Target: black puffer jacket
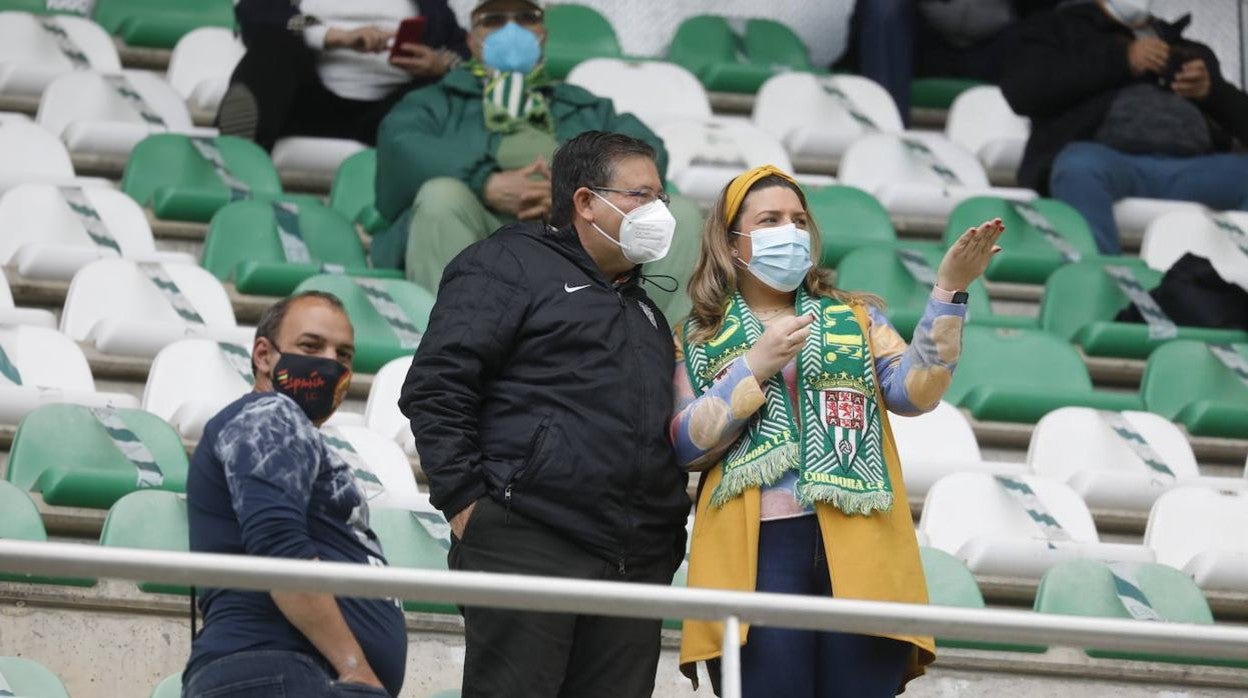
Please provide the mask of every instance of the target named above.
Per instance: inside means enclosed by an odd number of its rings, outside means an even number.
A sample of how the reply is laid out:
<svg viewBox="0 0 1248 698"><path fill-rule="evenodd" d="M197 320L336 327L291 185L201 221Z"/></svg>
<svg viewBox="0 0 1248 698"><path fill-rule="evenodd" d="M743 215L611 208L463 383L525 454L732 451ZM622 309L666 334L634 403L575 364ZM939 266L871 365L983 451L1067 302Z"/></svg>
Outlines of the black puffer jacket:
<svg viewBox="0 0 1248 698"><path fill-rule="evenodd" d="M684 526L691 504L686 492L688 475L676 463L667 435L673 400L674 344L666 319L641 288L637 269L619 284L605 280L571 228L556 231L533 222L510 225L462 252L446 268L429 324L406 379L399 405L411 424L433 503L450 518L479 497L488 496L514 511L553 528L604 559L625 567L632 560L671 559L675 551L683 554Z"/></svg>
<svg viewBox="0 0 1248 698"><path fill-rule="evenodd" d="M1011 51L999 86L1015 112L1032 119L1032 132L1017 176L1019 185L1046 193L1051 166L1058 153L1070 142L1093 139L1120 88L1138 81L1156 81L1157 75L1132 76L1126 50L1134 35L1130 29L1108 16L1096 2L1069 5L1029 18L1022 24L1018 46ZM1248 96L1223 79L1216 56L1207 46L1180 37L1191 18L1185 17L1174 24L1153 18L1151 25L1161 39L1205 60L1212 82L1209 97L1197 103L1208 121L1216 149L1229 150L1233 139L1248 145Z"/></svg>

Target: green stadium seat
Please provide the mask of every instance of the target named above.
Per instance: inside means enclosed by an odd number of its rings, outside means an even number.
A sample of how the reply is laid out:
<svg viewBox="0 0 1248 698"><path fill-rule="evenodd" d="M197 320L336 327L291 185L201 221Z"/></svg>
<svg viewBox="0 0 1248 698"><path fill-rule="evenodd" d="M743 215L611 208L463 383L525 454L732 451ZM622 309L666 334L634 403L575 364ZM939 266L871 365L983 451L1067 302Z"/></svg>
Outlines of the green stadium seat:
<svg viewBox="0 0 1248 698"><path fill-rule="evenodd" d="M1037 329L1013 329L970 326L965 327L963 351L950 386L943 399L970 410L975 419L1033 423L1057 407L1079 406L1116 411L1143 409L1140 398L1137 394L1095 391L1082 358L1073 346L1053 334Z"/></svg>
<svg viewBox="0 0 1248 698"><path fill-rule="evenodd" d="M68 14L82 16L83 12L76 7L69 6L49 7L49 0L5 0L2 6L2 11L18 11L37 15L54 14Z"/></svg>
<svg viewBox="0 0 1248 698"><path fill-rule="evenodd" d="M388 361L401 357L410 357L415 346L405 346L391 324L379 311L363 288L351 276L325 274L312 277L300 283L294 293L312 290L328 292L338 297L344 304L355 330L356 351L353 368L359 373L375 373ZM425 332L434 300L433 294L418 285L403 280L387 279L367 279L385 290L417 333Z"/></svg>
<svg viewBox="0 0 1248 698"><path fill-rule="evenodd" d="M118 37L131 46L172 49L185 34L200 27L221 27L233 29L235 24L233 3L229 0L96 0L92 17L111 34Z"/></svg>
<svg viewBox="0 0 1248 698"><path fill-rule="evenodd" d="M145 490L132 493L122 498L110 509L105 521L99 543L107 547L130 548L175 552L189 552L189 531L187 519L187 506L185 497L174 493L151 490ZM190 590L185 586L140 582L137 587L144 592L155 593L188 594Z"/></svg>
<svg viewBox="0 0 1248 698"><path fill-rule="evenodd" d="M396 509L375 508L370 511L370 525L381 543L383 552L389 565L398 568L433 570L448 570L447 555L451 540L440 533L436 537L429 530L440 531L444 527L449 537L449 528L440 512L419 512ZM453 604L424 602L417 600L404 600L404 607L406 611L457 614L459 609ZM430 525L428 529L417 517L424 517Z"/></svg>
<svg viewBox="0 0 1248 698"><path fill-rule="evenodd" d="M812 71L813 67L806 46L799 36L790 28L782 23L767 19L754 18L747 20L743 37L745 54L749 62L755 65L768 68L773 72L788 70L803 71Z"/></svg>
<svg viewBox="0 0 1248 698"><path fill-rule="evenodd" d="M982 594L972 573L961 560L946 552L930 547L920 547L920 555L926 581L930 605L979 609L986 607ZM1000 651L1031 652L1044 652L1047 648L1034 646L992 643L979 641L936 638L939 647Z"/></svg>
<svg viewBox="0 0 1248 698"><path fill-rule="evenodd" d="M849 291L869 292L881 296L887 304L885 314L904 338L910 340L929 300L932 288L911 275L899 258L896 248L874 245L857 249L845 256L838 266L837 287ZM968 290L968 323L997 327L1020 327L1035 326L1031 318L995 315L982 282L976 281ZM944 254L943 250L933 246L920 247L908 245L906 247L922 254L932 269L937 269Z"/></svg>
<svg viewBox="0 0 1248 698"><path fill-rule="evenodd" d="M231 192L208 161L201 156L187 136L172 134L155 134L146 138L135 147L123 173L121 188L142 206L150 207L157 218L183 221L208 222L217 211L231 201ZM301 203L319 201L313 196L284 196L278 174L267 154L253 142L230 136L218 136L213 140L231 174L249 187L253 198L268 200L287 199Z"/></svg>
<svg viewBox="0 0 1248 698"><path fill-rule="evenodd" d="M688 294L688 283L699 254L704 218L696 201L683 195L672 194L669 208L676 219L677 226L670 249L663 259L645 266L642 273L646 276L669 276L676 280L677 288L673 291L668 291L648 282L644 288L652 300L660 307L670 324L675 327L691 310L691 300ZM668 286L671 282L665 278L656 282Z"/></svg>
<svg viewBox="0 0 1248 698"><path fill-rule="evenodd" d="M150 698L181 698L182 686L182 675L179 673L170 676L163 680L153 691Z"/></svg>
<svg viewBox="0 0 1248 698"><path fill-rule="evenodd" d="M28 414L20 424L10 450L6 479L23 490L41 492L44 502L53 505L107 509L124 496L141 488L139 480L142 470L120 449L118 442L124 446L128 434L112 435L86 406L58 403L43 406ZM155 489L175 492L185 492L188 462L184 447L176 431L158 416L139 409L119 409L115 412L124 425L150 453L164 480Z"/></svg>
<svg viewBox="0 0 1248 698"><path fill-rule="evenodd" d="M1071 560L1051 568L1041 580L1036 595L1034 608L1037 613L1123 619L1133 618L1118 595L1112 569L1103 562L1092 560ZM1133 566L1134 582L1161 621L1205 625L1214 625L1214 618L1203 592L1186 573L1163 564L1139 563ZM1103 650L1086 648L1087 654L1094 657L1174 663L1248 667L1248 661L1209 659Z"/></svg>
<svg viewBox="0 0 1248 698"><path fill-rule="evenodd" d="M429 698L461 698L462 695L460 689L444 689L430 695Z"/></svg>
<svg viewBox="0 0 1248 698"><path fill-rule="evenodd" d="M1142 380L1141 393L1148 410L1185 425L1193 435L1243 438L1248 432L1248 377L1240 376L1221 363L1204 343L1187 340L1174 340L1156 349L1150 357ZM1248 344L1230 345L1243 361L1248 361Z"/></svg>
<svg viewBox="0 0 1248 698"><path fill-rule="evenodd" d="M993 257L985 275L990 280L1024 283L1043 284L1052 272L1068 263L1059 252L1036 227L1027 222L1012 203L997 197L981 196L968 199L959 204L951 214L943 238L946 247L953 244L967 229L994 218L1001 218L1006 229L999 242L1003 250ZM1047 219L1061 236L1086 260L1099 258L1095 243L1087 223L1077 211L1064 202L1052 199L1037 199L1030 204Z"/></svg>
<svg viewBox="0 0 1248 698"><path fill-rule="evenodd" d="M0 512L4 512L0 519L0 539L40 542L46 542L47 534L41 517L36 505L22 489L6 481L0 481ZM0 581L9 582L79 586L92 586L97 582L87 579L58 578L16 573L0 573Z"/></svg>
<svg viewBox="0 0 1248 698"><path fill-rule="evenodd" d="M3 680L0 685L7 684L9 691L0 695L11 695L20 698L69 698L69 694L61 680L51 671L42 665L32 660L18 657L8 657L0 656L0 676Z"/></svg>
<svg viewBox="0 0 1248 698"><path fill-rule="evenodd" d="M1119 288L1115 280L1105 272L1101 261L1085 261L1066 266L1056 271L1046 285L1040 313L1040 326L1062 338L1080 345L1088 355L1144 359L1168 340L1149 339L1149 327L1143 323L1114 322L1114 316L1131 302ZM1248 342L1248 332L1233 330L1193 327L1179 327L1177 338L1219 343ZM1136 262L1126 266L1145 289L1153 289L1160 283L1163 273Z"/></svg>
<svg viewBox="0 0 1248 698"><path fill-rule="evenodd" d="M707 15L698 15L685 20L679 25L668 49L667 58L692 72L708 90L726 92L755 93L774 71L767 66L750 63L744 53L742 41L735 35L724 17Z"/></svg>
<svg viewBox="0 0 1248 698"><path fill-rule="evenodd" d="M330 191L329 205L354 223L359 225L367 232L372 234L386 227L386 221L375 208L376 149L369 148L358 152L344 160L336 172Z"/></svg>
<svg viewBox="0 0 1248 698"><path fill-rule="evenodd" d="M285 297L303 280L328 271L333 264L340 273L369 277L403 278L398 270L374 270L369 268L359 237L350 222L336 211L318 204L300 204L298 212L298 234L307 247L311 261L299 263L288 262L281 240L276 212L270 202L250 200L229 203L213 216L203 249L203 266L223 281L233 281L236 288L242 293Z"/></svg>
<svg viewBox="0 0 1248 698"><path fill-rule="evenodd" d="M839 185L806 190L807 206L820 231L821 251L821 266L834 269L845 255L862 246L875 245L893 247L897 245L897 235L886 210L871 194L855 187Z"/></svg>
<svg viewBox="0 0 1248 698"><path fill-rule="evenodd" d="M954 100L963 92L971 88L985 84L977 80L957 78L919 78L912 81L910 92L912 108L940 109L947 110L952 106Z"/></svg>
<svg viewBox="0 0 1248 698"><path fill-rule="evenodd" d="M556 4L547 8L545 16L547 39L545 47L545 69L555 79L565 79L576 64L591 58L622 58L623 54L615 32L609 21L594 9L584 5L568 4Z"/></svg>

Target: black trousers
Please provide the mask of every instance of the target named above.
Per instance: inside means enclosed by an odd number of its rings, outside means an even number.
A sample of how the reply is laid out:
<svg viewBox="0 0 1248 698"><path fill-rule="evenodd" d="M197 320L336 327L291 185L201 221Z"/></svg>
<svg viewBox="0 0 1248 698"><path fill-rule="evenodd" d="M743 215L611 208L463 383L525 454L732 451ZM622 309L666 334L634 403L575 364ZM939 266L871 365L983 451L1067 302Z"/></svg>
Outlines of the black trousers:
<svg viewBox="0 0 1248 698"><path fill-rule="evenodd" d="M464 607L466 652L462 690L462 698L601 698L640 698L652 695L660 649L661 621ZM460 541L454 539L448 558L451 569L661 584L669 585L680 560L673 557L628 568L622 575L617 566L587 552L553 530L514 513L486 497L478 502Z"/></svg>
<svg viewBox="0 0 1248 698"><path fill-rule="evenodd" d="M410 91L427 83L414 81L395 90L379 101L362 101L343 98L329 91L321 81L316 66L316 56L299 35L282 30L266 30L256 35L231 77L231 85L242 83L248 87L257 101L259 119L254 140L266 150L271 150L278 139L288 136L304 136L353 139L375 146L379 124L392 107Z"/></svg>

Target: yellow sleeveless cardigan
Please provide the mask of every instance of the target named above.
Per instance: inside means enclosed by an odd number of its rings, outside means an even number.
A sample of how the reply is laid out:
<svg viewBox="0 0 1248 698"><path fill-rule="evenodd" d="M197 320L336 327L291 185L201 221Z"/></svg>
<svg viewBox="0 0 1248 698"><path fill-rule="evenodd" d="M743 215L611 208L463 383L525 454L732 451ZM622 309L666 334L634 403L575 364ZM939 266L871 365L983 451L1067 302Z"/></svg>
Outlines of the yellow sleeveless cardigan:
<svg viewBox="0 0 1248 698"><path fill-rule="evenodd" d="M866 517L845 515L831 505L820 503L816 506L834 597L841 598L926 604L929 599L901 469L886 410L881 410L884 438L884 453L895 498L891 512ZM761 520L761 494L759 488L752 488L717 509L709 506L711 494L722 479L722 463L705 472L695 515L687 586L692 587L753 591L756 587L759 532ZM697 684L696 663L721 656L723 623L686 620L683 625L680 659L682 672ZM923 674L925 666L935 660L935 645L932 637L882 635L914 645L909 668L899 692L904 691L904 683ZM853 310L865 334L870 323L866 312L860 305ZM741 624L741 644L748 642L748 625ZM877 375L877 400L884 405Z"/></svg>

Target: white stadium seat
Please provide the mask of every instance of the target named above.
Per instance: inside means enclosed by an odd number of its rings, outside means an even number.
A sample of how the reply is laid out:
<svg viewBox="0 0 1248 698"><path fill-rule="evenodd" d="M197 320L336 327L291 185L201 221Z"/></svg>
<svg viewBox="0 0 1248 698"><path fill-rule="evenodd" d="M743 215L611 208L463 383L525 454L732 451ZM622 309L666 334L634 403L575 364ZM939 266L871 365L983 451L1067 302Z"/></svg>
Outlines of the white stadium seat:
<svg viewBox="0 0 1248 698"><path fill-rule="evenodd" d="M859 138L849 147L841 161L837 176L841 183L858 187L874 195L894 218L934 222L942 229L950 213L961 201L974 196L995 196L1009 200L1030 200L1036 197L1034 190L991 187L982 166L974 155L940 135L909 133L903 135L876 133Z"/></svg>
<svg viewBox="0 0 1248 698"><path fill-rule="evenodd" d="M802 72L783 72L768 79L758 91L752 117L754 123L780 141L792 158L837 162L855 139L876 130L884 132L900 132L903 128L901 117L891 96L882 86L867 78L850 75L819 76ZM865 124L853 114L869 119L870 124Z"/></svg>
<svg viewBox="0 0 1248 698"><path fill-rule="evenodd" d="M1180 257L1189 252L1208 259L1222 278L1248 290L1248 256L1238 248L1230 231L1222 229L1208 211L1197 210L1173 211L1157 218L1150 223L1144 235L1140 256L1152 268L1162 271L1168 270ZM1224 224L1233 225L1248 234L1248 213L1235 211L1216 214Z"/></svg>
<svg viewBox="0 0 1248 698"><path fill-rule="evenodd" d="M0 193L20 184L35 183L49 183L61 185L92 186L113 186L107 180L76 177L69 153L59 139L35 123L11 120L0 122L0 172Z"/></svg>
<svg viewBox="0 0 1248 698"><path fill-rule="evenodd" d="M231 362L215 340L191 338L176 341L166 346L154 357L143 393L142 408L157 415L172 425L183 438L194 440L199 438L207 421L224 407L251 390L252 386L240 371L243 364ZM244 344L233 343L250 355L251 346L250 342Z"/></svg>
<svg viewBox="0 0 1248 698"><path fill-rule="evenodd" d="M606 58L594 58L578 63L567 77L567 83L582 87L599 97L611 99L616 113L632 113L652 128L667 119L678 118L709 119L712 115L709 99L703 86L693 74L678 65L657 61L630 61Z"/></svg>
<svg viewBox="0 0 1248 698"><path fill-rule="evenodd" d="M1178 487L1167 492L1159 498L1151 511L1144 537L1145 544L1155 552L1157 561L1182 570L1191 576L1202 589L1248 592L1248 512L1248 494L1241 492L1226 492L1200 487Z"/></svg>
<svg viewBox="0 0 1248 698"><path fill-rule="evenodd" d="M1120 235L1139 235L1144 233L1153 221L1169 213L1180 211L1205 213L1208 209L1199 203L1173 200L1138 198L1127 198L1114 203L1114 216Z"/></svg>
<svg viewBox="0 0 1248 698"><path fill-rule="evenodd" d="M16 308L7 277L0 272L0 325L27 325L55 330L57 326L55 315L48 310L31 308Z"/></svg>
<svg viewBox="0 0 1248 698"><path fill-rule="evenodd" d="M333 177L341 163L352 155L369 147L355 140L296 136L279 139L272 152L272 158L274 165L279 171L286 172L292 171L324 177L328 180Z"/></svg>
<svg viewBox="0 0 1248 698"><path fill-rule="evenodd" d="M70 280L80 268L97 259L123 257L139 260L178 262L193 264L197 261L190 254L156 251L149 223L141 207L123 192L97 186L70 193L50 184L29 184L16 187L0 195L0 265L13 266L24 278ZM76 212L66 199L67 195L81 198L98 215L98 222L91 222L109 237L99 243L87 232L86 223L94 220ZM107 244L110 238L120 251Z"/></svg>
<svg viewBox="0 0 1248 698"><path fill-rule="evenodd" d="M951 105L946 124L946 134L949 139L975 155L994 181L1013 181L1030 134L1030 120L1013 112L999 88L994 86L978 86L962 92Z"/></svg>
<svg viewBox="0 0 1248 698"><path fill-rule="evenodd" d="M774 165L787 172L793 171L788 156L778 141L748 121L735 121L712 119L668 119L657 125L654 130L663 140L668 152L667 179L676 184L680 192L700 202L714 202L722 188L735 176L752 167L768 164Z"/></svg>
<svg viewBox="0 0 1248 698"><path fill-rule="evenodd" d="M970 423L964 415L952 404L943 401L932 411L921 416L907 417L892 414L888 416L901 464L908 496L912 502L922 500L935 482L946 475L958 472L981 472L995 474L1022 474L1025 469L1022 463L984 461Z"/></svg>
<svg viewBox="0 0 1248 698"><path fill-rule="evenodd" d="M30 123L31 121L30 117L24 113L14 112L0 111L0 125L7 123Z"/></svg>
<svg viewBox="0 0 1248 698"><path fill-rule="evenodd" d="M392 360L385 364L375 375L365 408L365 421L368 427L399 445L408 456L417 456L413 437L408 420L398 409L397 405L402 386L413 358L409 356Z"/></svg>
<svg viewBox="0 0 1248 698"><path fill-rule="evenodd" d="M997 481L997 476L981 473L957 473L943 478L932 486L925 501L919 528L929 537L930 545L961 558L973 572L984 575L1036 579L1055 564L1073 559L1092 559L1106 561L1153 562L1152 550L1138 545L1101 543L1089 510L1073 489L1058 481L1034 475L1013 477L1031 489L1043 510L1036 513L1056 520L1066 538L1061 539L1046 531L1029 512L1026 506Z"/></svg>
<svg viewBox="0 0 1248 698"><path fill-rule="evenodd" d="M46 404L67 402L99 407L137 408L139 402L131 395L108 393L97 393L89 365L79 346L71 339L53 329L32 326L0 325L0 368L0 423L17 424L25 414Z"/></svg>
<svg viewBox="0 0 1248 698"><path fill-rule="evenodd" d="M59 137L72 153L87 153L104 157L127 157L140 140L151 134L168 132L210 137L218 134L215 129L194 128L186 105L172 87L157 74L130 70L121 72L120 77L80 71L72 72L57 78L44 92L35 120L51 133Z"/></svg>
<svg viewBox="0 0 1248 698"><path fill-rule="evenodd" d="M1142 437L1157 459L1175 475L1171 477L1150 468L1125 437L1120 435L1094 408L1066 407L1048 413L1035 426L1028 453L1028 465L1034 473L1064 482L1074 489L1092 509L1146 512L1164 492L1176 486L1191 485L1211 487L1244 485L1242 481L1223 478L1202 478L1190 444L1181 429L1171 421L1153 413L1133 411L1119 413L1129 428Z"/></svg>
<svg viewBox="0 0 1248 698"><path fill-rule="evenodd" d="M180 95L193 113L215 114L227 88L233 71L245 52L244 46L231 30L219 27L202 27L189 32L178 41L173 50L167 71L166 78L175 91Z"/></svg>
<svg viewBox="0 0 1248 698"><path fill-rule="evenodd" d="M421 497L410 462L399 446L392 441L364 426L327 426L323 428L328 442L356 471L357 478L366 493L370 507L378 507L416 510L425 505L428 499ZM364 469L371 477L358 473L359 469ZM342 447L344 441L350 445L350 450Z"/></svg>
<svg viewBox="0 0 1248 698"><path fill-rule="evenodd" d="M237 326L229 297L220 282L203 268L188 264L155 264L156 271L167 275L191 309L203 322L198 323L178 313L164 291L134 261L119 259L98 260L82 268L74 277L70 285L61 319L61 330L73 339L94 345L100 352L132 356L153 357L163 348L182 337L197 336L251 347L255 329Z"/></svg>
<svg viewBox="0 0 1248 698"><path fill-rule="evenodd" d="M105 30L89 19L65 15L37 16L22 12L0 12L0 96L36 99L51 82L63 74L77 70L89 70L114 74L122 69L114 42ZM71 59L61 47L80 53L83 64ZM57 38L62 31L65 38Z"/></svg>

